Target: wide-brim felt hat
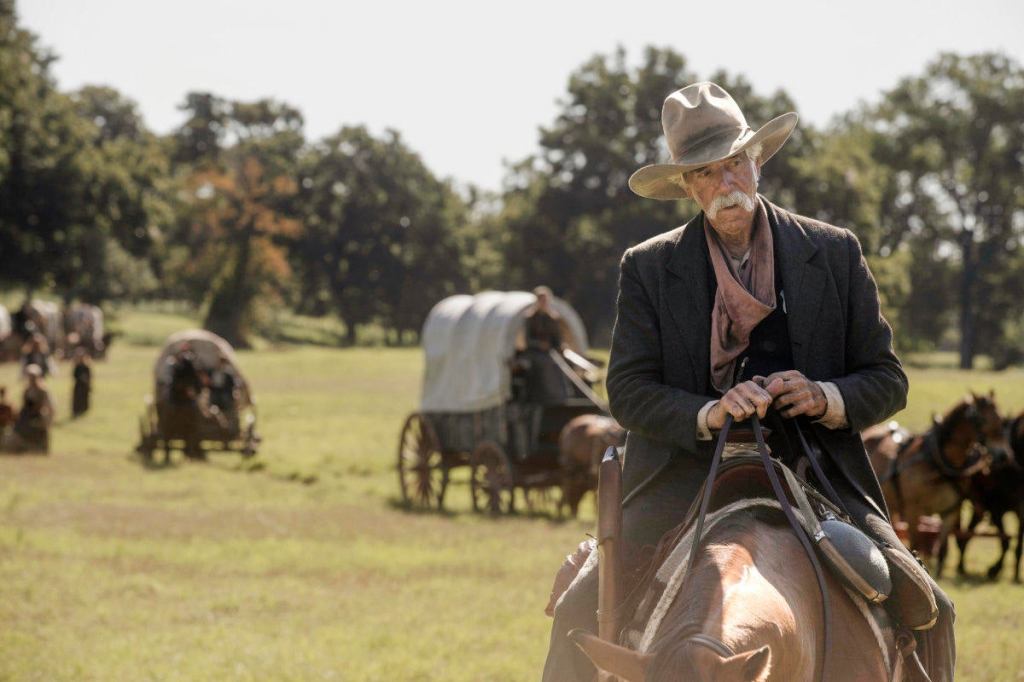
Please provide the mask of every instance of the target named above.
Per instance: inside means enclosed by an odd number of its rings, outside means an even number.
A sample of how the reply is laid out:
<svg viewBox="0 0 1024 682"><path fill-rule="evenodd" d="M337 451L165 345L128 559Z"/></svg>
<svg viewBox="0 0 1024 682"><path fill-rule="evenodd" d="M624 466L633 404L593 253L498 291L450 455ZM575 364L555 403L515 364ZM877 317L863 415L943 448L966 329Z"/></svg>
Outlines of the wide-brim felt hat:
<svg viewBox="0 0 1024 682"><path fill-rule="evenodd" d="M662 110L662 125L673 163L648 165L634 172L629 181L629 188L642 197L664 200L689 198L689 192L683 187L682 173L725 159L751 147L760 146L759 161L763 163L773 156L786 142L795 128L799 117L795 112L789 112L772 119L755 131L748 124L738 105L724 89L712 82L700 82L685 87L672 93L665 99Z"/></svg>

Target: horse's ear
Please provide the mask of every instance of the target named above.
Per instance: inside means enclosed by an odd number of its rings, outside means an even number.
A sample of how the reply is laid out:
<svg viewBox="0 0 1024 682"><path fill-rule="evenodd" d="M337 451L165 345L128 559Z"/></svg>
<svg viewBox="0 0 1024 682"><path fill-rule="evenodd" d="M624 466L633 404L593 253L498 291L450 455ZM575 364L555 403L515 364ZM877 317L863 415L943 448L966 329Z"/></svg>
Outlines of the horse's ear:
<svg viewBox="0 0 1024 682"><path fill-rule="evenodd" d="M941 425L941 424L940 420L936 413L933 412L931 416L932 421L933 425L937 427Z"/></svg>
<svg viewBox="0 0 1024 682"><path fill-rule="evenodd" d="M723 679L738 680L745 682L765 682L770 674L771 662L771 648L766 645L758 649L741 653L724 660L718 676Z"/></svg>
<svg viewBox="0 0 1024 682"><path fill-rule="evenodd" d="M574 629L567 634L583 651L595 666L602 671L613 674L625 682L645 682L647 669L652 655L637 652L600 639L582 629Z"/></svg>
<svg viewBox="0 0 1024 682"><path fill-rule="evenodd" d="M995 392L994 388L991 388L989 394L989 400L994 402L995 396Z"/></svg>

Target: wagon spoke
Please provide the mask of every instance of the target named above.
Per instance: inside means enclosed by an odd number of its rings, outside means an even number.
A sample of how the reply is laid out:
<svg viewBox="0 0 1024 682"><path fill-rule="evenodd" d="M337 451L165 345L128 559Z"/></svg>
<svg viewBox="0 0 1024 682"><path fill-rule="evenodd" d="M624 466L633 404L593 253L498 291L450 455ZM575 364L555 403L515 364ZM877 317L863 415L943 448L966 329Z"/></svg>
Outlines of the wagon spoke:
<svg viewBox="0 0 1024 682"><path fill-rule="evenodd" d="M400 437L398 459L399 481L403 500L408 504L422 508L438 507L442 505L447 480L444 457L441 451L434 431L427 418L419 414L413 414L407 420Z"/></svg>

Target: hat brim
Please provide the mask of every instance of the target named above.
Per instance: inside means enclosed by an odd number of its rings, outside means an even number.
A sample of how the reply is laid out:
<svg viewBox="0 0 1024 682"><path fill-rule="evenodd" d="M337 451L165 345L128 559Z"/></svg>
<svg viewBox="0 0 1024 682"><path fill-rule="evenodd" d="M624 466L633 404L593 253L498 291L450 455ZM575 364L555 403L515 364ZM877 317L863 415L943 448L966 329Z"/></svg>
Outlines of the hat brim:
<svg viewBox="0 0 1024 682"><path fill-rule="evenodd" d="M661 200L675 200L688 198L689 194L682 184L682 176L685 172L720 161L736 154L755 144L760 144L762 148L760 159L762 164L774 155L786 142L796 127L799 117L795 112L788 112L771 120L751 135L730 140L725 140L710 149L701 149L700 158L684 157L677 163L648 165L634 172L629 180L629 186L632 191L642 197Z"/></svg>

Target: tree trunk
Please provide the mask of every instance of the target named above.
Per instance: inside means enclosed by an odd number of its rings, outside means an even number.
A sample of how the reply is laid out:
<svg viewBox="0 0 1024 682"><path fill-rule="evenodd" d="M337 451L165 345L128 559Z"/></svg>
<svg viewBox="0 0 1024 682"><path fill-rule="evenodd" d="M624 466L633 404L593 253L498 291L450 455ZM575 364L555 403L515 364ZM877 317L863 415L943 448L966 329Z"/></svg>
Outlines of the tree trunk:
<svg viewBox="0 0 1024 682"><path fill-rule="evenodd" d="M248 267L251 259L251 238L247 230L238 242L234 267L232 272L213 294L204 327L208 330L222 337L232 345L241 348L249 347L246 335L245 323L248 318L249 310L254 298L251 288L247 286Z"/></svg>
<svg viewBox="0 0 1024 682"><path fill-rule="evenodd" d="M962 269L960 285L960 368L966 370L972 369L975 352L975 340L974 303L973 297L976 277L975 251L972 230L964 229L961 235Z"/></svg>

